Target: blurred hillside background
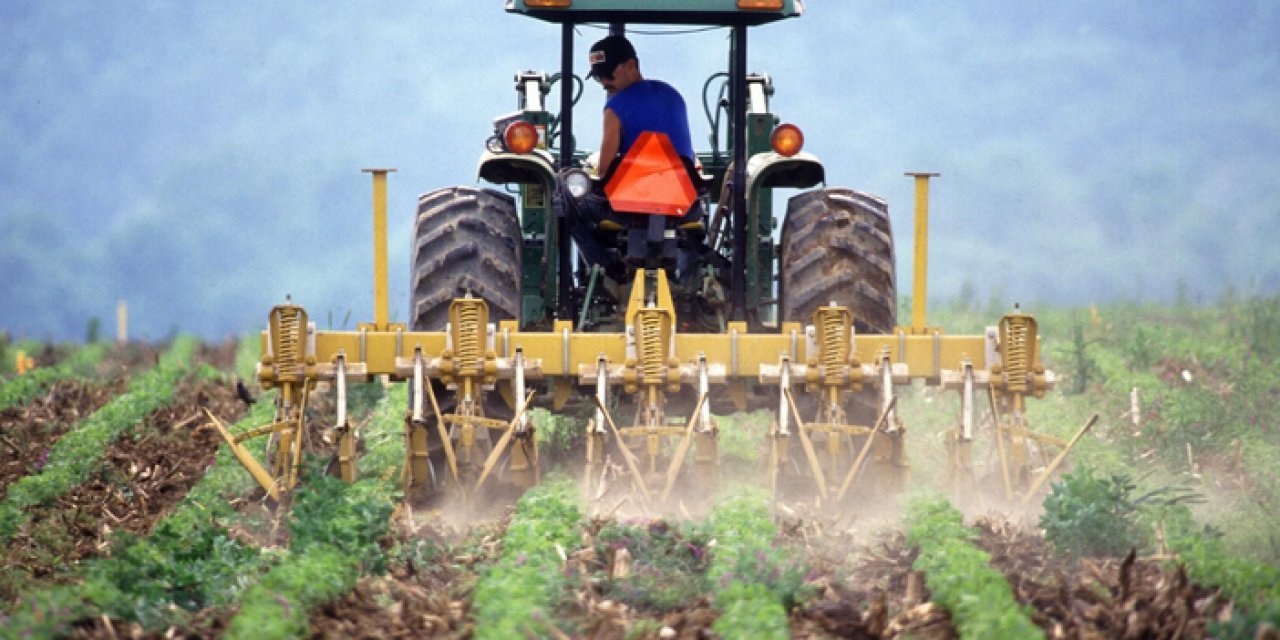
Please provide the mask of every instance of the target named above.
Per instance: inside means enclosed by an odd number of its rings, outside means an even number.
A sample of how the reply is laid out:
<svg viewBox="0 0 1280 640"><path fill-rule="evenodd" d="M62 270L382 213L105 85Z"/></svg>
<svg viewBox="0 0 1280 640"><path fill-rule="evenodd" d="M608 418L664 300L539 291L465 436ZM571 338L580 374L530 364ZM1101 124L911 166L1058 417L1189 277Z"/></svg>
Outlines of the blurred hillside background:
<svg viewBox="0 0 1280 640"><path fill-rule="evenodd" d="M19 337L83 339L90 317L111 323L117 299L129 302L133 335L159 340L177 329L215 338L261 326L270 307L291 294L322 327L349 327L372 316L370 186L362 167L397 167L390 181L392 320L406 319L409 239L417 194L447 185L475 183L475 165L494 118L517 108L512 80L518 69L557 70L559 28L503 13L501 0L454 2L284 2L3 0L0 11L0 329ZM829 184L868 190L888 198L899 243L900 291L909 292L912 221L911 171L941 171L931 190L930 291L934 301L962 298L1002 305L1083 304L1121 299L1210 303L1224 291L1272 294L1280 285L1280 4L1272 0L1171 1L1103 0L1032 4L1002 0L963 4L813 0L802 18L755 30L749 66L774 78L773 111L807 131L807 148L825 161ZM707 148L699 95L705 77L726 67L727 31L634 37L646 76L670 80L686 95L698 148ZM578 106L579 147L596 147L602 92L590 84ZM601 29L583 27L578 38L579 69Z"/></svg>

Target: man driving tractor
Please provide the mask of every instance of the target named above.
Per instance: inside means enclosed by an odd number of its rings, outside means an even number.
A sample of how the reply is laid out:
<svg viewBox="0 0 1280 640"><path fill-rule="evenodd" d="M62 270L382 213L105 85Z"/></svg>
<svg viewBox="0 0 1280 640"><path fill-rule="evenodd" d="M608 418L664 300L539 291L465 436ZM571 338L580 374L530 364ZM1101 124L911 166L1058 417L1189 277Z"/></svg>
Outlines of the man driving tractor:
<svg viewBox="0 0 1280 640"><path fill-rule="evenodd" d="M618 157L626 153L642 131L665 133L679 155L692 162L694 157L684 100L675 88L662 81L643 78L634 46L623 36L611 35L595 43L588 52L591 69L588 77L596 79L609 95L604 111L602 140L597 174L607 181Z"/></svg>
<svg viewBox="0 0 1280 640"><path fill-rule="evenodd" d="M601 230L608 232L627 227L651 226L660 220L631 215L617 205L619 201L606 197L629 152L643 134L660 134L677 156L693 189L701 185L690 134L685 103L678 91L666 82L643 78L635 49L628 39L620 35L611 35L596 42L589 50L590 78L597 79L608 95L603 115L603 130L596 171L601 189L578 202L572 233L582 253L590 262L604 266L611 277L620 280L625 277L619 264L599 248L603 245L594 234ZM700 202L695 199L680 215L680 224L697 226L702 214ZM644 238L652 243L661 243L660 236ZM627 255L634 259L638 253L631 249Z"/></svg>

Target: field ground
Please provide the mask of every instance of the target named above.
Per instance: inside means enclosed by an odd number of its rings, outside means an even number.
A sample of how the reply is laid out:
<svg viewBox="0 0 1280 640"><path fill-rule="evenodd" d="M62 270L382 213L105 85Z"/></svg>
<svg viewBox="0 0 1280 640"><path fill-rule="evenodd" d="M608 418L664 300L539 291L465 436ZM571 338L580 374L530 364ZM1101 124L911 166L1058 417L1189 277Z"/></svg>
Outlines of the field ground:
<svg viewBox="0 0 1280 640"><path fill-rule="evenodd" d="M349 486L323 474L333 447L317 437L306 484L277 509L235 462L206 416L206 410L240 432L270 421L270 393L251 405L237 395L236 381L250 378L255 355L250 344L129 345L75 358L85 347L59 345L37 351L45 378L23 378L6 369L0 386L0 479L0 535L6 543L0 578L0 637L682 637L896 638L1021 637L1031 628L1049 637L1274 637L1280 613L1280 369L1280 299L1225 299L1218 305L1051 310L1040 314L1045 356L1060 376L1058 388L1029 408L1035 428L1065 439L1096 412L1101 420L1070 457L1071 469L1027 509L1006 503L988 466L995 454L975 445L980 471L972 484L947 486L944 432L955 424L956 399L918 386L903 391L900 407L907 427L911 475L906 489L832 509L797 493L776 501L758 485L764 458L757 445L768 416L722 416L724 487L707 501L690 498L668 513L640 512L628 501L584 496L576 487L580 422L573 416L537 416L549 468L542 484L524 494L499 489L484 508L450 496L405 503L398 486L404 388L367 385L352 402L362 433L361 481ZM977 310L953 305L936 319L954 332L980 330ZM309 414L317 434L331 427L332 409L322 397Z"/></svg>

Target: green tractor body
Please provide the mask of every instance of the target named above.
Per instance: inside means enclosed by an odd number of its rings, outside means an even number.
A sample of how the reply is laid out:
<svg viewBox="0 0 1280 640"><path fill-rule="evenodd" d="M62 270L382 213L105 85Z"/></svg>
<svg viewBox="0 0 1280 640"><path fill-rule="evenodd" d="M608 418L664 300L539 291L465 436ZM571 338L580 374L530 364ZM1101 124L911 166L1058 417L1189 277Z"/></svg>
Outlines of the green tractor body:
<svg viewBox="0 0 1280 640"><path fill-rule="evenodd" d="M826 175L818 158L802 151L782 155L771 148L771 138L781 119L768 106L775 87L768 75L749 73L745 65L748 28L801 15L803 3L726 0L675 2L572 1L508 1L505 10L561 25L561 68L557 73L523 72L516 76L519 111L498 118L479 163L478 178L515 192L515 198L497 190L454 187L422 196L415 235L413 277L413 329L441 330L450 299L467 293L485 298L499 319L518 319L523 329L546 328L555 320L572 320L577 330L611 330L619 328L632 266L625 273L576 258L567 225L572 223L563 182L568 172L589 168L590 150L576 148L574 106L583 91L575 27L581 23L605 23L613 33L624 33L628 23L725 26L732 34L727 69L710 71L700 99L711 128L710 149L696 151L702 180L703 227L691 233L668 226L668 235L678 234L681 251L703 255L697 268L669 274L676 306L686 329L722 333L728 321L742 321L757 329L785 320L807 320L817 306L835 302L853 307L863 332L890 332L896 321L892 239L884 204L876 197L841 189L818 189L818 195L793 197L787 212L792 227L824 224L827 233L843 234L843 249L813 242L801 256L778 244L772 191L779 187L805 189L821 185ZM538 132L538 148L522 153L505 148L504 132L516 121L531 124ZM817 286L790 287L781 260L804 261ZM864 262L854 272L875 269L868 284L849 281L849 262ZM782 243L803 241L806 229L788 231L783 220ZM549 111L548 102L558 90L560 113ZM616 245L624 248L635 227L621 233ZM463 242L482 247L464 257Z"/></svg>
<svg viewBox="0 0 1280 640"><path fill-rule="evenodd" d="M410 326L388 322L385 283L386 169L374 170L375 322L353 331L317 331L303 308L289 301L271 311L257 375L264 388L280 388L274 423L237 437L222 431L236 456L273 497L297 484L308 394L321 381L337 390L338 469L347 480L356 478L356 431L345 418L345 384L380 376L410 384L405 422L406 456L402 477L407 495L451 484L477 492L495 475L523 487L539 480L538 430L527 412L532 405L563 411L573 403L593 414L584 428L587 484L603 493L609 456L624 462L641 504L650 504L656 479L665 503L678 485L712 488L719 474L718 414L758 407L775 412L765 444L769 485L839 502L855 487L869 497L900 486L907 476L906 429L897 415L895 388L919 380L961 393L961 419L948 438L948 475L958 483L971 476L977 393L987 389L1006 498L1029 483L1024 502L1037 492L1084 430L1068 443L1028 430L1024 403L1052 388L1055 377L1039 360L1038 328L1032 316L1015 311L979 336L949 336L926 324L924 287L928 177L918 173L912 322L897 326L894 241L885 201L871 194L825 184L824 165L802 149L804 136L771 111L772 79L747 69L748 28L802 15L801 0L508 0L505 10L555 24L561 29L559 70L517 74L518 111L497 118L480 158L477 177L493 185L440 188L420 196L412 245ZM576 147L574 107L587 82L575 71L578 24L598 23L621 35L630 24L705 25L729 30L727 67L709 70L701 101L711 129L710 148L678 158L669 139L642 132L605 185L593 175L592 151ZM669 150L655 190L615 194L638 183L626 167L646 137ZM264 433L279 439L265 468L239 442ZM585 218L580 207L603 191L617 217ZM1032 482L1031 451L1048 446L1062 451ZM672 181L682 184L680 203L661 200ZM777 189L797 190L776 213L773 200ZM682 470L687 457L696 471Z"/></svg>

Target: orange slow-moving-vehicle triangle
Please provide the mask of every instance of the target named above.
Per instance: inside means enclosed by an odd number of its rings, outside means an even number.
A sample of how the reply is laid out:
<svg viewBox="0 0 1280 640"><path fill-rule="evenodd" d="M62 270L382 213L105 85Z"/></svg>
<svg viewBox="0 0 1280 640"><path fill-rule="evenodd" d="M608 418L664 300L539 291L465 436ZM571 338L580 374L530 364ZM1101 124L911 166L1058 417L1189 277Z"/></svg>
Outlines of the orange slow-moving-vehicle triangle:
<svg viewBox="0 0 1280 640"><path fill-rule="evenodd" d="M685 215L697 195L685 167L666 134L646 131L641 133L622 160L617 170L604 190L614 211L676 216Z"/></svg>

